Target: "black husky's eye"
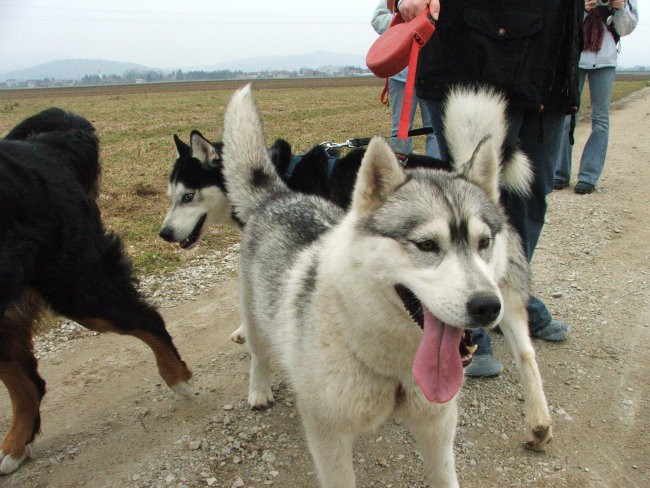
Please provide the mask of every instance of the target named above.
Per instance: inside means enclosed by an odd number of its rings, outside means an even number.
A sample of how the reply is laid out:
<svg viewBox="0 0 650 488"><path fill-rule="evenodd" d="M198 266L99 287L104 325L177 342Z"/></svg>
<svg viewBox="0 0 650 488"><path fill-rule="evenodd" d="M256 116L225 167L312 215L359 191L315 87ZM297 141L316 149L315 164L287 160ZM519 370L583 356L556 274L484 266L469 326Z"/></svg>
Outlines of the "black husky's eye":
<svg viewBox="0 0 650 488"><path fill-rule="evenodd" d="M487 249L490 245L491 241L491 238L486 236L482 236L484 237L479 238L478 244L478 248L479 250L483 250Z"/></svg>
<svg viewBox="0 0 650 488"><path fill-rule="evenodd" d="M418 249L424 252L432 252L436 253L440 251L440 248L438 244L435 240L428 239L426 240L418 241L414 241L414 243Z"/></svg>
<svg viewBox="0 0 650 488"><path fill-rule="evenodd" d="M194 198L194 193L184 193L181 199L182 201L182 203L187 203L191 202Z"/></svg>

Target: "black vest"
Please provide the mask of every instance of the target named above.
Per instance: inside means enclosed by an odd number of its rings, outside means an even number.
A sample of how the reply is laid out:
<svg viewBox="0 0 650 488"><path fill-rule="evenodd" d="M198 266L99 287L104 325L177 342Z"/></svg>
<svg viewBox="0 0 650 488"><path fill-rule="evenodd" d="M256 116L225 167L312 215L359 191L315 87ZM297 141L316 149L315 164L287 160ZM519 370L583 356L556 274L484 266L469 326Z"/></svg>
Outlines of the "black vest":
<svg viewBox="0 0 650 488"><path fill-rule="evenodd" d="M457 84L490 84L503 91L512 105L520 108L558 113L576 112L579 105L578 84L578 65L582 43L583 0L441 0L441 10L435 33L420 53L416 82L418 96L425 99L443 100L450 87Z"/></svg>

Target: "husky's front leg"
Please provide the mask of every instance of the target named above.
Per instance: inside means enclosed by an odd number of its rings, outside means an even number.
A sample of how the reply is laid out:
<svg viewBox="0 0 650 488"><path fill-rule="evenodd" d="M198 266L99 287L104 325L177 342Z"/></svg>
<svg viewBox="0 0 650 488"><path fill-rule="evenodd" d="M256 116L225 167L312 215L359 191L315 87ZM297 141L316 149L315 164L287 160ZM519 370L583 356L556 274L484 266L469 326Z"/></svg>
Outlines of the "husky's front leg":
<svg viewBox="0 0 650 488"><path fill-rule="evenodd" d="M423 458L425 473L429 486L437 488L458 488L458 483L455 468L453 446L457 424L457 406L455 398L444 404L432 404L427 402L421 394L409 394L395 414L402 417L416 439L417 446Z"/></svg>
<svg viewBox="0 0 650 488"><path fill-rule="evenodd" d="M356 434L337 427L313 417L310 413L308 408L301 407L300 400L298 404L309 448L314 461L320 482L321 488L352 488L356 486L353 464L352 448Z"/></svg>
<svg viewBox="0 0 650 488"><path fill-rule="evenodd" d="M551 420L533 347L528 328L528 317L526 307L526 301L521 295L510 288L504 286L503 293L505 304L505 314L500 327L509 344L515 360L522 384L525 404L525 418L529 436L526 446L530 449L543 452L552 438Z"/></svg>

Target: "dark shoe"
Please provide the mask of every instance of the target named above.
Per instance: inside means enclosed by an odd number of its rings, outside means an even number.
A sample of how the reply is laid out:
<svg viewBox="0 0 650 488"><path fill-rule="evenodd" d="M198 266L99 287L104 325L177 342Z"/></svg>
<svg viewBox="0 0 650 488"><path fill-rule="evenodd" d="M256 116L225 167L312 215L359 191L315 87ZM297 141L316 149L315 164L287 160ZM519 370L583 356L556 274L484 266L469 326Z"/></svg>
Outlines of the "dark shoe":
<svg viewBox="0 0 650 488"><path fill-rule="evenodd" d="M551 342L561 342L567 340L572 326L556 320L551 320L551 322L541 327L529 330L532 337Z"/></svg>
<svg viewBox="0 0 650 488"><path fill-rule="evenodd" d="M589 194L595 191L595 185L582 181L578 181L574 188L574 192L578 194Z"/></svg>
<svg viewBox="0 0 650 488"><path fill-rule="evenodd" d="M465 368L465 375L471 377L488 377L497 376L502 370L502 365L489 353L483 353L481 354L475 354L470 365Z"/></svg>
<svg viewBox="0 0 650 488"><path fill-rule="evenodd" d="M555 179L554 184L554 190L562 190L567 188L568 186L569 188L569 181L564 181L559 179Z"/></svg>

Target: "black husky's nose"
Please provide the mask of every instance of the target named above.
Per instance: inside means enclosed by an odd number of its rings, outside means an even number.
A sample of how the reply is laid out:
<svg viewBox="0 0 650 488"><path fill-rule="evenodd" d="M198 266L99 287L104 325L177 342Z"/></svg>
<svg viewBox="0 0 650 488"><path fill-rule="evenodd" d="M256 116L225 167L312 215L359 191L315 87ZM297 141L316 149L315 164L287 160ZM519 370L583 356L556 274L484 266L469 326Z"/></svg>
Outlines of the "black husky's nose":
<svg viewBox="0 0 650 488"><path fill-rule="evenodd" d="M499 315L501 308L501 303L499 299L496 295L492 294L479 293L472 297L467 304L467 309L469 314L478 326L485 326L491 324Z"/></svg>
<svg viewBox="0 0 650 488"><path fill-rule="evenodd" d="M173 231L171 228L167 227L163 227L160 232L159 235L161 238L168 242L173 242Z"/></svg>

